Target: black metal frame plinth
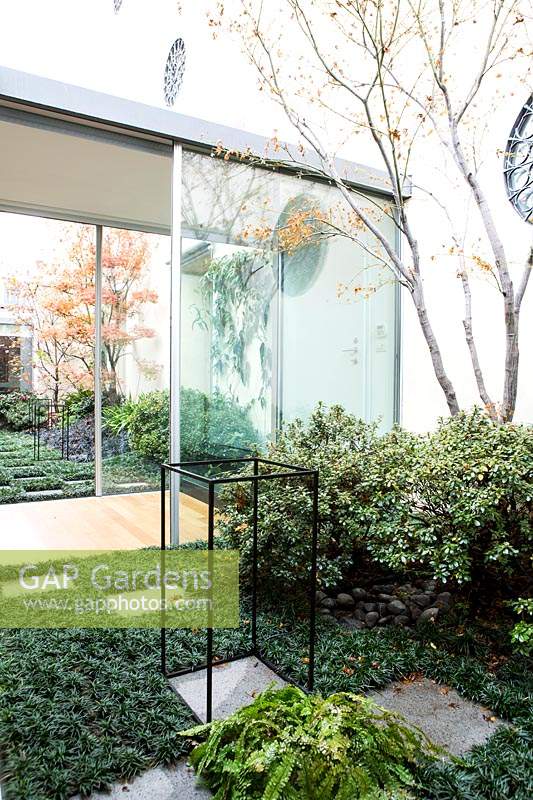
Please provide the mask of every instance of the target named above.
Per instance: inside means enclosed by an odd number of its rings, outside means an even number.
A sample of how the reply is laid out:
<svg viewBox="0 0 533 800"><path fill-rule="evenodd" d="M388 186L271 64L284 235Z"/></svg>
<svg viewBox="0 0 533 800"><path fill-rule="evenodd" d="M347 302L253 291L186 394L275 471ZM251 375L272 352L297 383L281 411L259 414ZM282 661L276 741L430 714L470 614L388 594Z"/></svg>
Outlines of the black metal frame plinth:
<svg viewBox="0 0 533 800"><path fill-rule="evenodd" d="M250 650L230 658L213 662L213 626L207 627L207 651L205 663L173 671L167 670L167 630L163 623L161 629L161 670L168 679L196 672L205 669L207 673L206 700L206 719L209 723L212 719L213 684L212 677L213 667L254 656L286 682L294 682L262 654L257 638L257 580L259 486L262 481L281 479L301 479L310 480L313 500L311 541L311 558L309 568L309 584L308 589L310 609L309 626L309 654L307 683L300 687L311 692L314 686L316 624L316 596L318 529L318 471L258 457L252 457L212 459L165 464L161 465L161 551L166 550L166 473L180 475L188 479L204 482L208 488L208 551L212 552L215 546L214 527L215 501L215 487L221 485L235 483L252 483L253 501L252 519L253 523L252 558L252 599L251 632L252 646ZM195 467L227 467L240 464L253 466L253 474L241 474L212 477L194 471ZM260 464L282 470L283 471L259 473ZM191 709L197 720L198 715Z"/></svg>
<svg viewBox="0 0 533 800"><path fill-rule="evenodd" d="M48 398L33 398L28 401L29 424L33 437L33 447L34 461L70 460L70 412L66 402L56 402ZM59 419L61 423L61 455L56 457L49 456L45 460L41 456L41 431L52 429Z"/></svg>

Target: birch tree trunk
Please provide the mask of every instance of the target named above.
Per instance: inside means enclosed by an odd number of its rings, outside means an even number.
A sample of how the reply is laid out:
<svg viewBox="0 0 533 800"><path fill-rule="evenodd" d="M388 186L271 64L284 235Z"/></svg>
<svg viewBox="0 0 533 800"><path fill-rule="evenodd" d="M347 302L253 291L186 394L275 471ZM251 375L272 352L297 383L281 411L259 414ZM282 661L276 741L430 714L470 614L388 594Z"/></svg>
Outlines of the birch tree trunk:
<svg viewBox="0 0 533 800"><path fill-rule="evenodd" d="M469 167L463 152L456 120L451 119L452 147L457 166L470 189L479 212L493 255L503 297L505 336L504 384L500 416L503 422L512 420L516 405L519 358L519 343L518 334L519 310L515 305L515 297L514 286L509 271L505 249L497 230L491 210L477 177Z"/></svg>
<svg viewBox="0 0 533 800"><path fill-rule="evenodd" d="M458 413L460 409L454 387L445 370L440 349L431 325L425 302L423 287L421 277L417 276L414 281L414 285L411 293L421 329L428 347L435 375L440 386L445 396L450 414L454 415Z"/></svg>

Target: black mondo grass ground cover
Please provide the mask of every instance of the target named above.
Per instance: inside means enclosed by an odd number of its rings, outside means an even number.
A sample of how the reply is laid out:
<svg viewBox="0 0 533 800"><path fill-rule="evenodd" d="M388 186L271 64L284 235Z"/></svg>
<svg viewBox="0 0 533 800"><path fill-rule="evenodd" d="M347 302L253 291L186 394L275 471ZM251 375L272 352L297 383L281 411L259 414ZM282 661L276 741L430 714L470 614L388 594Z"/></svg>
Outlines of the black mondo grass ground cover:
<svg viewBox="0 0 533 800"><path fill-rule="evenodd" d="M6 797L19 800L46 800L66 798L77 792L88 793L121 777L131 777L155 764L173 761L185 751L177 732L192 721L190 715L171 693L158 669L158 635L157 631L81 630L56 631L38 630L2 631L0 642L0 682L2 686L0 725L0 740L2 744L2 768Z"/></svg>
<svg viewBox="0 0 533 800"><path fill-rule="evenodd" d="M0 634L0 736L5 795L8 800L56 800L102 788L114 780L130 778L153 765L176 762L185 753L186 743L178 734L193 723L189 712L173 693L159 672L159 632L114 630L24 631L12 630ZM515 657L494 659L483 641L455 635L453 631L427 627L413 632L398 628L351 632L328 620L318 620L316 689L324 695L338 691L362 692L417 673L451 685L466 697L486 705L513 724L498 731L486 745L475 748L461 764L441 763L422 769L413 795L421 800L530 800L533 795L533 681L529 661ZM307 627L287 614L273 613L258 617L259 633L266 655L297 680L306 678ZM169 655L183 666L201 660L205 652L205 632L172 631ZM240 629L215 632L215 653L227 657L247 647L250 621L244 613Z"/></svg>

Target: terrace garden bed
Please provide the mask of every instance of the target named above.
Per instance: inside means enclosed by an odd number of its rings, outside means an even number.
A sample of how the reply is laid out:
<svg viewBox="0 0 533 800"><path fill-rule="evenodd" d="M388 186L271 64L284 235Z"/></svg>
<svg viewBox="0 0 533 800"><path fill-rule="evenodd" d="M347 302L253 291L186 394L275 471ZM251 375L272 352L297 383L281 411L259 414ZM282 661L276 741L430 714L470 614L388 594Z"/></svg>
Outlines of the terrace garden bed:
<svg viewBox="0 0 533 800"><path fill-rule="evenodd" d="M318 579L321 605L328 597L335 605L317 618L315 689L325 697L338 692L363 692L430 679L487 708L488 725L498 716L508 723L461 759L420 764L408 793L394 796L419 800L530 800L533 795L533 712L532 627L526 615L514 629L513 603L520 597L519 613L530 614L532 519L532 430L522 426L496 426L478 412L444 421L435 433L422 437L397 429L384 436L338 409L318 409L309 423L290 426L269 453L275 460L317 467L320 471ZM51 631L7 630L0 632L0 723L1 757L7 800L64 800L74 794L102 790L114 781L128 779L156 765L174 763L187 752L188 742L179 733L192 725L191 715L160 673L159 631L79 630ZM265 656L296 683L304 682L308 667L306 607L292 606L308 584L310 496L301 487L266 484L259 509L259 638L264 644ZM246 600L251 574L250 498L244 485L234 482L221 499L223 511L217 518L218 546L239 548L242 601L240 628L214 632L215 657L228 658L249 649L250 613ZM169 637L168 670L200 663L205 652L206 631L177 630ZM40 464L26 463L21 439L3 440L9 468L29 486L52 486L56 476L40 474ZM411 609L409 624L366 625L368 610L357 603L378 603L377 613L398 602ZM438 617L422 618L422 608L439 608ZM351 616L366 626L338 624ZM354 614L365 611L364 621Z"/></svg>

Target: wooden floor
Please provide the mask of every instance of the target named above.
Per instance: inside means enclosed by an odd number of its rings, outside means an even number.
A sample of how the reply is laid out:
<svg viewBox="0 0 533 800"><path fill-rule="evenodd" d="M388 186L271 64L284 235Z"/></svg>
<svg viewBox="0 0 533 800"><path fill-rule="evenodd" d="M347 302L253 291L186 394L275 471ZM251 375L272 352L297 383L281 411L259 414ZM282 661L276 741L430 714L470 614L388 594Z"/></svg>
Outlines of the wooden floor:
<svg viewBox="0 0 533 800"><path fill-rule="evenodd" d="M135 494L56 500L0 505L0 549L133 549L160 544L160 492L147 492ZM180 504L180 542L207 538L207 504L181 493Z"/></svg>

